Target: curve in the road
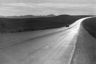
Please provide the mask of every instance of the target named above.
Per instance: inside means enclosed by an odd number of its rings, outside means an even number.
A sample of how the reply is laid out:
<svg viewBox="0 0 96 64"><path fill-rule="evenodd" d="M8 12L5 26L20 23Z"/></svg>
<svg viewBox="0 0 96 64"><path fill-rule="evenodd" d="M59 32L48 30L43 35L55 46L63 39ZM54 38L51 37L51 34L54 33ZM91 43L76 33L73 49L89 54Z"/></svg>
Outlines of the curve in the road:
<svg viewBox="0 0 96 64"><path fill-rule="evenodd" d="M82 22L79 29L78 36L75 48L73 56L71 63L72 64L96 64L96 18L94 17L92 18L88 18L83 21Z"/></svg>
<svg viewBox="0 0 96 64"><path fill-rule="evenodd" d="M82 18L86 17L86 16L77 16L65 15L62 15L58 16L50 17L36 18L0 18L0 33L7 33L5 32L10 33L15 33L19 32L34 31L38 30L53 29L63 27L67 26L65 27L67 27L74 22L79 19ZM90 16L87 16L87 18L88 17Z"/></svg>
<svg viewBox="0 0 96 64"><path fill-rule="evenodd" d="M19 44L16 45L16 43L14 46L10 46L4 49L4 47L0 52L0 56L3 58L0 58L0 64L70 64L69 61L71 61L70 56L72 59L72 61L71 64L92 64L96 64L94 58L95 60L95 47L96 39L90 35L86 29L84 28L83 23L84 21L85 23L85 19L89 19L87 18L83 18L84 20L82 20L76 21L75 25L74 23L71 29L67 30L63 30L64 28L61 30L61 27L60 30L55 30L57 31L52 30L38 32L38 33L42 34L41 33L45 35L45 34L52 33L49 35L37 38L33 40L31 39L31 40L24 42L25 40L27 38L29 39L33 37L30 36L33 36L32 33L20 34L17 35L16 40L21 40ZM5 44L9 44L11 42L14 43L15 38L12 38L16 36L13 36L9 39L7 39L7 43L5 42ZM2 36L6 39L4 36L4 35ZM3 38L1 39L5 41ZM23 42L25 43L21 43L23 44L20 43ZM28 37L26 37L27 35ZM76 47L75 45L76 43ZM12 40L14 41L11 41ZM8 42L9 40L9 43Z"/></svg>

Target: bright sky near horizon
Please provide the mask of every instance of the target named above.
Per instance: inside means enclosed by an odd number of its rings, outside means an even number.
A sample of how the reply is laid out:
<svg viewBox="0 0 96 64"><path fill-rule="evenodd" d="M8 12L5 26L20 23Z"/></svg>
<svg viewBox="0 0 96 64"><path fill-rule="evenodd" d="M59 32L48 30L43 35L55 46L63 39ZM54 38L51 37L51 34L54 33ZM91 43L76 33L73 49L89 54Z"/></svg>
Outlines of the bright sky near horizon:
<svg viewBox="0 0 96 64"><path fill-rule="evenodd" d="M96 1L94 0L0 0L1 3L73 3L80 4L78 3L83 4L81 3L86 4L92 3L90 4L96 3Z"/></svg>
<svg viewBox="0 0 96 64"><path fill-rule="evenodd" d="M43 15L41 14L45 15L50 14L71 14L75 15L74 14L78 15L79 13L79 15L86 14L84 15L88 14L86 15L90 14L88 15L92 14L96 14L95 10L96 10L95 6L96 0L0 0L0 15L15 15L30 14Z"/></svg>

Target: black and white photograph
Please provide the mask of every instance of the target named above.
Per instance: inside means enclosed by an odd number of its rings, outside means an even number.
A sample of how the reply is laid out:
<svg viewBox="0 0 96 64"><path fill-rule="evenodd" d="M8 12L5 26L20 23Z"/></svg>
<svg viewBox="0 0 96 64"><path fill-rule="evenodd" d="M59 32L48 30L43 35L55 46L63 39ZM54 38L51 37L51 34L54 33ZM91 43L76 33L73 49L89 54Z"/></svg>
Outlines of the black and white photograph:
<svg viewBox="0 0 96 64"><path fill-rule="evenodd" d="M0 0L0 64L96 64L96 1L94 0Z"/></svg>

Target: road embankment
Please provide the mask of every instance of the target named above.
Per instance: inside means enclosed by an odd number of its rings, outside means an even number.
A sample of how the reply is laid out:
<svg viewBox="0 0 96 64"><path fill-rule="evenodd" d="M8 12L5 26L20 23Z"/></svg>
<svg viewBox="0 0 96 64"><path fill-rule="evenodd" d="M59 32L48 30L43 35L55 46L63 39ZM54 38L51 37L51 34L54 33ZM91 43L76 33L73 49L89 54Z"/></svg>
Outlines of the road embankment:
<svg viewBox="0 0 96 64"><path fill-rule="evenodd" d="M75 48L72 60L71 64L96 64L96 51L95 53L96 49L96 35L95 37L96 33L96 18L94 17L95 18L90 18L86 19L83 21L82 22L79 29L78 36Z"/></svg>

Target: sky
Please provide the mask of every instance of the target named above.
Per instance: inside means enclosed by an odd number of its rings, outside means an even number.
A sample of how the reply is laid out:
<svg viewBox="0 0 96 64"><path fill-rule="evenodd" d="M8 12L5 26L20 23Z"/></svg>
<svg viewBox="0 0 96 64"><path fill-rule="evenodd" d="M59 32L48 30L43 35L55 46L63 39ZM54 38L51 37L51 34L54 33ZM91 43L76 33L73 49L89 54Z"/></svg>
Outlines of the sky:
<svg viewBox="0 0 96 64"><path fill-rule="evenodd" d="M84 3L88 4L89 3L96 3L96 1L94 0L0 0L1 3L50 3L48 2L53 3L78 3L76 4L80 3L80 4Z"/></svg>
<svg viewBox="0 0 96 64"><path fill-rule="evenodd" d="M96 1L94 0L0 0L0 15L6 15L4 16L9 15L7 16L11 15L9 16L14 15L25 15L23 14L27 15L25 14L39 15L43 15L54 14L58 14L56 15L61 14L68 14L79 15L86 14L84 15L96 14L95 12L96 8L95 9L96 4L95 6Z"/></svg>

